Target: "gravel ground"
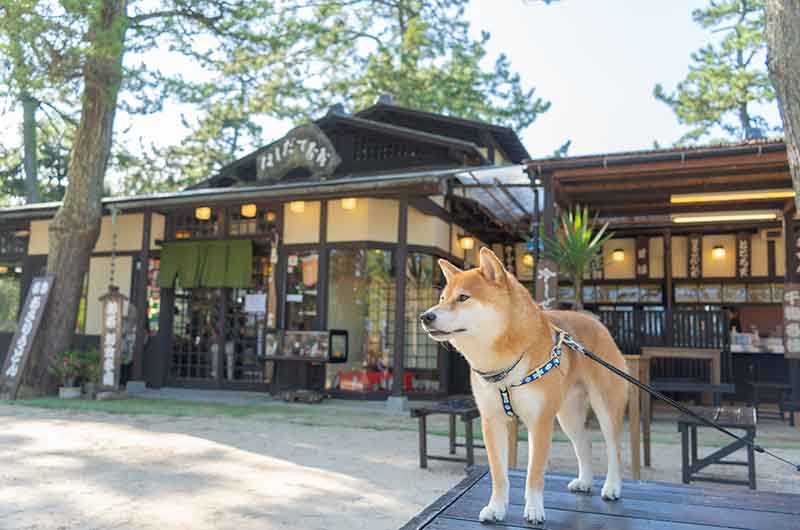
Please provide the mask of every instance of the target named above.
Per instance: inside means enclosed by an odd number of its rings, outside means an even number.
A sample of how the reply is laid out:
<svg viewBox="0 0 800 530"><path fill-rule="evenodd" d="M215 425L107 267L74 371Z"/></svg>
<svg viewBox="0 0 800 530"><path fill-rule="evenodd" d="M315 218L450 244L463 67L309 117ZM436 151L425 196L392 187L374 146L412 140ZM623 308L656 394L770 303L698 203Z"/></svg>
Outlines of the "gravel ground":
<svg viewBox="0 0 800 530"><path fill-rule="evenodd" d="M0 405L0 527L4 530L31 529L261 529L396 529L464 477L462 464L431 461L429 470L418 469L416 423L405 415L388 412L378 403L327 402L322 405L283 405L278 411L246 417L169 417L157 415L121 415ZM680 446L674 422L664 415L654 426L653 468L643 470L645 479L673 482L680 481ZM759 427L759 440L784 456L800 460L800 431L774 422ZM800 476L758 455L759 490L800 492ZM557 432L549 467L553 471L575 473L576 467L571 445ZM594 443L595 474L605 471L603 443ZM446 453L446 436L430 436L429 447L432 452ZM433 432L445 433L444 421L430 422ZM714 434L702 439L709 447L722 440ZM520 443L520 463L526 462L526 443ZM734 468L725 475L744 473L743 468ZM483 452L477 451L479 462L486 462Z"/></svg>

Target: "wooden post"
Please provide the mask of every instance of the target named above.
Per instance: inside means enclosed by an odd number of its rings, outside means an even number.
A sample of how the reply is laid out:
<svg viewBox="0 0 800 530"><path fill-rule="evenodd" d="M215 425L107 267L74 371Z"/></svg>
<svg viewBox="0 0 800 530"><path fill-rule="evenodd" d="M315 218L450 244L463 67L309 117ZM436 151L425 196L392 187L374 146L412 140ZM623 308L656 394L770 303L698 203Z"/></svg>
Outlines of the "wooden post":
<svg viewBox="0 0 800 530"><path fill-rule="evenodd" d="M145 324L148 317L148 308L147 291L149 280L150 242L151 236L152 212L148 211L143 214L144 218L143 228L142 245L139 256L139 267L136 284L136 291L133 296L138 311L137 315L136 331L132 361L131 380L142 380L143 374L145 331Z"/></svg>
<svg viewBox="0 0 800 530"><path fill-rule="evenodd" d="M513 418L509 421L508 432L509 449L508 458L508 465L509 469L516 469L518 461L518 445L519 423L517 418Z"/></svg>
<svg viewBox="0 0 800 530"><path fill-rule="evenodd" d="M663 234L664 262L664 292L665 314L664 324L666 328L665 333L666 345L671 346L674 344L673 339L673 278L672 264L671 243L672 234L670 230L666 230Z"/></svg>
<svg viewBox="0 0 800 530"><path fill-rule="evenodd" d="M635 385L631 385L629 389L629 427L631 455L631 472L634 480L641 480L641 456L640 449L641 439L640 390ZM629 368L629 373L635 377L639 378L641 370L640 365L641 355L629 355L625 357Z"/></svg>
<svg viewBox="0 0 800 530"><path fill-rule="evenodd" d="M126 297L120 293L118 286L110 285L108 292L98 299L101 301L102 327L100 339L102 361L100 387L108 391L118 391L120 383L120 371L123 331L122 327L123 319L123 307Z"/></svg>
<svg viewBox="0 0 800 530"><path fill-rule="evenodd" d="M400 198L399 205L398 228L398 242L395 254L396 291L395 298L395 325L393 375L392 396L403 396L404 376L405 330L405 303L407 247L408 201L408 197L404 195Z"/></svg>

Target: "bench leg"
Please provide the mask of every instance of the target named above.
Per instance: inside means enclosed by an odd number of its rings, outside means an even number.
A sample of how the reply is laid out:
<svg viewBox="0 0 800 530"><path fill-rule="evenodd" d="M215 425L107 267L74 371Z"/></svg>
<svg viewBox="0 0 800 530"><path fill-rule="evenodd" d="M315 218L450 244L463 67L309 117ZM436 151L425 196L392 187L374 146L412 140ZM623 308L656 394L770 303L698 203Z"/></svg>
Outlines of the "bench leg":
<svg viewBox="0 0 800 530"><path fill-rule="evenodd" d="M689 453L689 432L686 425L680 425L681 439L682 467L682 482L685 484L689 484L690 480Z"/></svg>
<svg viewBox="0 0 800 530"><path fill-rule="evenodd" d="M748 473L749 489L756 490L756 484L755 453L752 445L747 445ZM756 434L752 432L747 434L747 439L753 442Z"/></svg>
<svg viewBox="0 0 800 530"><path fill-rule="evenodd" d="M466 457L467 463L467 467L470 467L474 465L474 452L473 439L472 420L464 421L465 433Z"/></svg>
<svg viewBox="0 0 800 530"><path fill-rule="evenodd" d="M426 426L426 416L422 414L419 418L419 448L420 468L425 469L427 468L427 449Z"/></svg>
<svg viewBox="0 0 800 530"><path fill-rule="evenodd" d="M693 425L690 428L690 436L691 454L690 465L693 466L698 460L698 442L697 427Z"/></svg>
<svg viewBox="0 0 800 530"><path fill-rule="evenodd" d="M451 414L449 416L449 453L452 455L456 454L456 419L455 415Z"/></svg>

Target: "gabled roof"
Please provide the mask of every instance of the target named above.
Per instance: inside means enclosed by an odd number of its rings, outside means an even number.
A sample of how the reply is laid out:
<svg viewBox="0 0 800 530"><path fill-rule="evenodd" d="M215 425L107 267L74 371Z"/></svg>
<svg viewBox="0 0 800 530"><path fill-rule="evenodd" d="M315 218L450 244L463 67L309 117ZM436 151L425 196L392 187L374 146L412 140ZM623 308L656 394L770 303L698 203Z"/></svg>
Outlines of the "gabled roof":
<svg viewBox="0 0 800 530"><path fill-rule="evenodd" d="M476 120L454 117L387 103L377 103L354 114L358 117L380 122L391 123L403 117L413 119L416 130L438 131L444 128L449 129L448 136L452 135L474 141L480 137L480 132L490 133L513 163L521 163L531 157L512 128Z"/></svg>

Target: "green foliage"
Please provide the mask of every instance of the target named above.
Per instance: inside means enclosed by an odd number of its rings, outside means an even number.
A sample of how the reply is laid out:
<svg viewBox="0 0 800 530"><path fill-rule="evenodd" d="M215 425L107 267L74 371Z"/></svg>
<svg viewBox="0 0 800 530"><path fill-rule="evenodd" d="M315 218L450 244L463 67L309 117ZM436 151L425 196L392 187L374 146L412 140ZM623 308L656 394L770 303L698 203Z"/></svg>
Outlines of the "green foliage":
<svg viewBox="0 0 800 530"><path fill-rule="evenodd" d="M613 233L607 233L608 223L599 226L597 213L594 217L590 216L587 208L576 205L573 210L566 210L560 217L555 238L547 238L546 243L550 255L557 263L561 271L567 273L572 279L575 287L578 309L582 309L582 287L583 275L592 259L601 250L604 243L613 237Z"/></svg>
<svg viewBox="0 0 800 530"><path fill-rule="evenodd" d="M88 382L98 382L101 371L101 356L98 350L94 349L84 350L71 349L60 352L53 356L50 368L50 372L57 377L62 386L68 387L73 386L80 380Z"/></svg>
<svg viewBox="0 0 800 530"><path fill-rule="evenodd" d="M694 10L692 14L694 21L715 34L722 33L722 38L717 42L710 43L692 54L692 63L685 79L681 81L673 92L667 92L660 83L654 87L654 96L672 108L681 124L691 127L690 131L681 138L680 142L691 142L715 133L717 126L730 138L738 140L756 138L778 130L763 117L754 113L753 104L774 102L775 95L764 64L766 45L764 33L764 0L711 0L707 8Z"/></svg>

